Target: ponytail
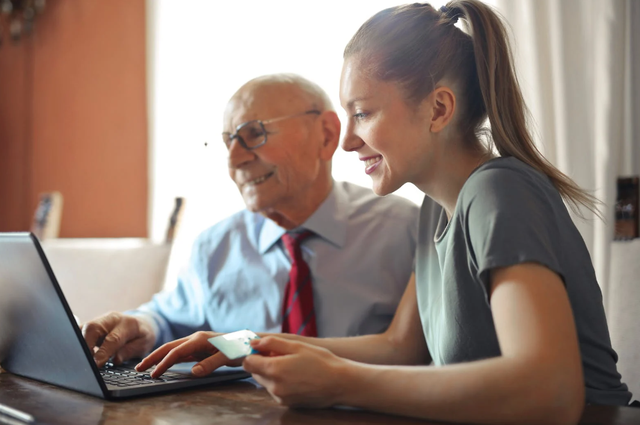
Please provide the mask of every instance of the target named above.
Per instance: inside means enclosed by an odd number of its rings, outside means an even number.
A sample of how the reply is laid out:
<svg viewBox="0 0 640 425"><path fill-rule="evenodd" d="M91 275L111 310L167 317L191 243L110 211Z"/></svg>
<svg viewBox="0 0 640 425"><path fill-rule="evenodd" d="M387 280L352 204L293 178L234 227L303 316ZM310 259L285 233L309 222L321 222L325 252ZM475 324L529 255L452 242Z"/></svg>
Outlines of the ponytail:
<svg viewBox="0 0 640 425"><path fill-rule="evenodd" d="M596 198L582 189L571 179L550 163L541 153L536 146L527 127L527 119L529 112L524 101L514 67L514 62L505 27L498 15L486 5L476 0L454 0L444 7L459 10L471 29L478 80L490 125L493 143L502 157L512 156L547 175L564 199L570 203L573 210L578 213L580 204L599 215L596 206L598 202Z"/></svg>

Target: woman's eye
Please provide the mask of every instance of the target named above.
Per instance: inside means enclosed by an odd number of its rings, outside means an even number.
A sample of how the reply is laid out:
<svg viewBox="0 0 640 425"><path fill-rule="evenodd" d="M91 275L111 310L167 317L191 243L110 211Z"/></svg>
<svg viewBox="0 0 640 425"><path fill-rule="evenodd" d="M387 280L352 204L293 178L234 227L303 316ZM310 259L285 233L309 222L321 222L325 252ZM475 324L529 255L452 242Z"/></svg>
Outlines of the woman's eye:
<svg viewBox="0 0 640 425"><path fill-rule="evenodd" d="M366 116L366 114L362 112L352 115L356 120L360 120L365 118Z"/></svg>

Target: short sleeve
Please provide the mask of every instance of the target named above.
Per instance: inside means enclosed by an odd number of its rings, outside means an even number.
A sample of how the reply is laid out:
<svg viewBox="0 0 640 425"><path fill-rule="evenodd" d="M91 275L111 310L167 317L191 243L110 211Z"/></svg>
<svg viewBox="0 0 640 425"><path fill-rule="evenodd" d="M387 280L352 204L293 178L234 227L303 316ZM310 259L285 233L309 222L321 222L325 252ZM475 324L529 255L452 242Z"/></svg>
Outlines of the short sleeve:
<svg viewBox="0 0 640 425"><path fill-rule="evenodd" d="M476 267L476 278L482 282L488 298L490 283L490 271L495 268L505 267L528 262L538 263L557 273L564 280L558 248L560 245L556 239L560 233L557 228L558 224L555 213L558 202L564 207L560 195L545 176L537 173L526 174L516 170L503 168L494 168L480 171L476 175L472 175L460 196L461 220L471 261Z"/></svg>

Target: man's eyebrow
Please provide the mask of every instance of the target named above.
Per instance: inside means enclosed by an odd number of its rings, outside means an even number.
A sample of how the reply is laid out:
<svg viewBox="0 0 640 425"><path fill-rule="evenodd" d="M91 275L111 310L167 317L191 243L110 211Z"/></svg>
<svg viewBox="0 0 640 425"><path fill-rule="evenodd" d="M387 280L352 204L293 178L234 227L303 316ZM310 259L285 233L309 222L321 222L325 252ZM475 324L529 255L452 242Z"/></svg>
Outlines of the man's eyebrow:
<svg viewBox="0 0 640 425"><path fill-rule="evenodd" d="M223 131L223 133L226 132L231 134L235 132L238 126L247 122L251 121L253 120L246 120L248 121L243 121L237 124L238 125L233 125L233 123L232 121L223 124L223 129L229 128L232 130L227 131ZM230 126L228 127L227 128L227 123Z"/></svg>

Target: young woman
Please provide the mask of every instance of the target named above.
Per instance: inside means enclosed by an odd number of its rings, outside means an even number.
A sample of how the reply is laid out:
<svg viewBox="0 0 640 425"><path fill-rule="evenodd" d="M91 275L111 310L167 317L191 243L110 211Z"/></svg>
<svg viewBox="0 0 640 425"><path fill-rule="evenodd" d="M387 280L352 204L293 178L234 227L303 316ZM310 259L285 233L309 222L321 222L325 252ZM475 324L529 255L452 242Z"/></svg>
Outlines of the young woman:
<svg viewBox="0 0 640 425"><path fill-rule="evenodd" d="M631 396L616 370L616 354L611 348L601 296L589 254L562 201L594 209L594 199L544 159L536 149L526 127L526 111L514 71L503 24L491 9L477 0L453 1L438 11L427 4L414 4L383 10L365 22L346 47L340 99L349 116L343 148L358 153L378 195L391 193L409 181L426 193L415 277L411 280L390 328L384 334L343 339L316 339L293 336L267 336L251 344L264 355L249 355L242 364L282 404L314 407L349 405L386 412L445 421L484 423L576 423L586 403L627 404ZM158 363L157 376L169 365L199 352L212 353L204 332L163 346L142 362L141 370ZM219 352L199 363L205 373L228 361ZM439 220L431 223L433 205L429 197L443 207ZM469 26L469 35L453 25L460 18ZM482 128L488 118L490 133Z"/></svg>

